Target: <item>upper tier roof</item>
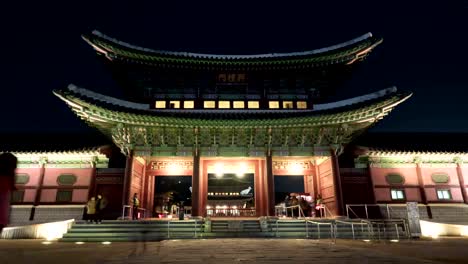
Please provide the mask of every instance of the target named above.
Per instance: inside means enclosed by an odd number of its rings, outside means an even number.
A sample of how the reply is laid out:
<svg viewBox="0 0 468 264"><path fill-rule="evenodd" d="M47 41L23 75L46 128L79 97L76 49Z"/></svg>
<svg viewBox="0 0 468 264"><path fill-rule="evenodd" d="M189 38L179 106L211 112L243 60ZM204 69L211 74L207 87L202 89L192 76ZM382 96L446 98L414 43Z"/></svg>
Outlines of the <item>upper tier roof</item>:
<svg viewBox="0 0 468 264"><path fill-rule="evenodd" d="M336 64L351 64L356 61L364 58L375 47L382 42L382 38L375 38L370 32L354 39L338 44L323 48L305 51L285 53L252 54L250 55L225 55L167 51L144 48L126 43L107 36L97 31L94 31L90 34L83 35L84 40L88 42L99 54L105 55L107 59L158 66L211 69L214 67L232 68L247 68L251 70L262 68L268 68L281 69L288 68L293 69L297 68L320 67Z"/></svg>
<svg viewBox="0 0 468 264"><path fill-rule="evenodd" d="M55 95L63 100L80 116L88 121L100 123L127 123L135 125L150 125L181 127L198 125L203 126L225 127L234 126L257 127L289 127L333 125L347 123L375 122L387 114L396 106L410 97L411 93L401 93L394 87L369 94L333 103L314 105L315 109L307 110L280 110L260 109L256 110L246 109L241 110L233 109L150 109L148 104L140 104L126 101L96 93L85 89L71 85L65 90L54 91Z"/></svg>

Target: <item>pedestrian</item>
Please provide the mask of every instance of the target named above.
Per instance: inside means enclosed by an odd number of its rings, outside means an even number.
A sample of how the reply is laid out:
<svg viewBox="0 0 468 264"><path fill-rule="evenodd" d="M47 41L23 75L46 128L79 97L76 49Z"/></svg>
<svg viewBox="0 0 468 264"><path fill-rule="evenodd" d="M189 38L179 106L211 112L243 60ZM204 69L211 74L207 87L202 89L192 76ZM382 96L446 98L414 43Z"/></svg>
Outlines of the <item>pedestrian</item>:
<svg viewBox="0 0 468 264"><path fill-rule="evenodd" d="M316 216L321 217L322 217L322 208L323 210L322 199L321 194L318 194L316 199L315 206Z"/></svg>
<svg viewBox="0 0 468 264"><path fill-rule="evenodd" d="M133 208L132 209L132 220L138 220L138 209L140 204L137 193L134 193L134 195L132 201Z"/></svg>
<svg viewBox="0 0 468 264"><path fill-rule="evenodd" d="M87 210L86 215L86 219L88 223L93 223L91 222L96 221L96 215L95 217L96 211L96 202L95 197L91 197L87 204L86 208Z"/></svg>
<svg viewBox="0 0 468 264"><path fill-rule="evenodd" d="M17 158L13 154L9 153L0 154L0 234L2 229L9 224L10 204L11 195L14 190L16 190L15 185L15 171L17 164Z"/></svg>
<svg viewBox="0 0 468 264"><path fill-rule="evenodd" d="M96 223L101 223L102 221L103 216L105 207L107 206L107 201L103 196L99 194L97 197L96 204L96 210L95 219Z"/></svg>

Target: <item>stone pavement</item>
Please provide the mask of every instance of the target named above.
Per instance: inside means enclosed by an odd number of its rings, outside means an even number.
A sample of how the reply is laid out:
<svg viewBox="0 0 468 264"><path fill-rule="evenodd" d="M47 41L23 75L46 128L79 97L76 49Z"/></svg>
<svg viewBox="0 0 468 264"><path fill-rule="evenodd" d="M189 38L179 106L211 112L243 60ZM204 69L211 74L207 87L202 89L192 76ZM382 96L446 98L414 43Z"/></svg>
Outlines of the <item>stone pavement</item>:
<svg viewBox="0 0 468 264"><path fill-rule="evenodd" d="M326 240L284 239L213 239L201 240L172 240L157 242L125 242L106 245L99 243L87 243L79 245L73 243L55 242L46 246L37 240L0 240L0 263L4 264L37 263L62 263L66 264L91 263L188 263L282 263L374 263L468 263L468 239L442 239L438 240L402 241L397 243L385 242L370 242L343 240L338 240L334 243Z"/></svg>

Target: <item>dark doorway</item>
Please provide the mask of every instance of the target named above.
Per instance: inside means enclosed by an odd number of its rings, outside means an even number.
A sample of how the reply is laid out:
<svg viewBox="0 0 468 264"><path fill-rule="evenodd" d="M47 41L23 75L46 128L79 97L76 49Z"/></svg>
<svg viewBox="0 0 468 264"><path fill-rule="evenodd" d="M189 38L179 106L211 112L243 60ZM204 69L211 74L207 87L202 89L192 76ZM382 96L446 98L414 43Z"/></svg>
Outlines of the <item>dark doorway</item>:
<svg viewBox="0 0 468 264"><path fill-rule="evenodd" d="M154 205L156 214L166 214L170 213L172 205L178 205L182 202L184 206L191 207L191 196L192 176L155 176L155 186Z"/></svg>
<svg viewBox="0 0 468 264"><path fill-rule="evenodd" d="M275 176L274 178L275 196L275 205L276 205L284 201L286 196L288 195L289 197L290 193L304 193L305 190L304 185L304 176L302 175L289 175L285 176Z"/></svg>

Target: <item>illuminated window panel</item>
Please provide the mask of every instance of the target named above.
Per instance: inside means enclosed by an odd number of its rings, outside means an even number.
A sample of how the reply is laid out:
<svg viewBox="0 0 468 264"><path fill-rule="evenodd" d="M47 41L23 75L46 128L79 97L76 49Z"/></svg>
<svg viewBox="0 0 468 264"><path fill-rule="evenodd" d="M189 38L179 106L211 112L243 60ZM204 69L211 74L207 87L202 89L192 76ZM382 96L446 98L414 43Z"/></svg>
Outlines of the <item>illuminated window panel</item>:
<svg viewBox="0 0 468 264"><path fill-rule="evenodd" d="M297 108L300 109L307 109L307 102L305 101L298 101L297 104Z"/></svg>
<svg viewBox="0 0 468 264"><path fill-rule="evenodd" d="M451 200L452 198L450 191L451 190L437 190L437 196L439 200Z"/></svg>
<svg viewBox="0 0 468 264"><path fill-rule="evenodd" d="M170 101L169 104L170 107L168 107L172 109L175 108L180 108L180 101Z"/></svg>
<svg viewBox="0 0 468 264"><path fill-rule="evenodd" d="M279 101L270 101L269 104L269 108L272 109L278 109L279 107Z"/></svg>
<svg viewBox="0 0 468 264"><path fill-rule="evenodd" d="M223 109L229 109L230 107L230 101L219 101L218 104L218 108Z"/></svg>
<svg viewBox="0 0 468 264"><path fill-rule="evenodd" d="M283 109L292 109L293 107L293 102L291 101L283 101Z"/></svg>
<svg viewBox="0 0 468 264"><path fill-rule="evenodd" d="M259 101L248 101L248 108L251 109L258 109L259 107Z"/></svg>
<svg viewBox="0 0 468 264"><path fill-rule="evenodd" d="M391 199L394 200L403 200L405 199L405 195L403 190L393 189L391 191Z"/></svg>
<svg viewBox="0 0 468 264"><path fill-rule="evenodd" d="M166 101L156 101L155 107L158 108L166 108Z"/></svg>
<svg viewBox="0 0 468 264"><path fill-rule="evenodd" d="M204 108L215 108L216 102L214 101L204 101Z"/></svg>
<svg viewBox="0 0 468 264"><path fill-rule="evenodd" d="M241 108L245 108L245 104L244 101L234 101L233 104L233 108L237 108L237 109Z"/></svg>
<svg viewBox="0 0 468 264"><path fill-rule="evenodd" d="M193 109L194 107L194 101L184 101L184 108L189 109Z"/></svg>

